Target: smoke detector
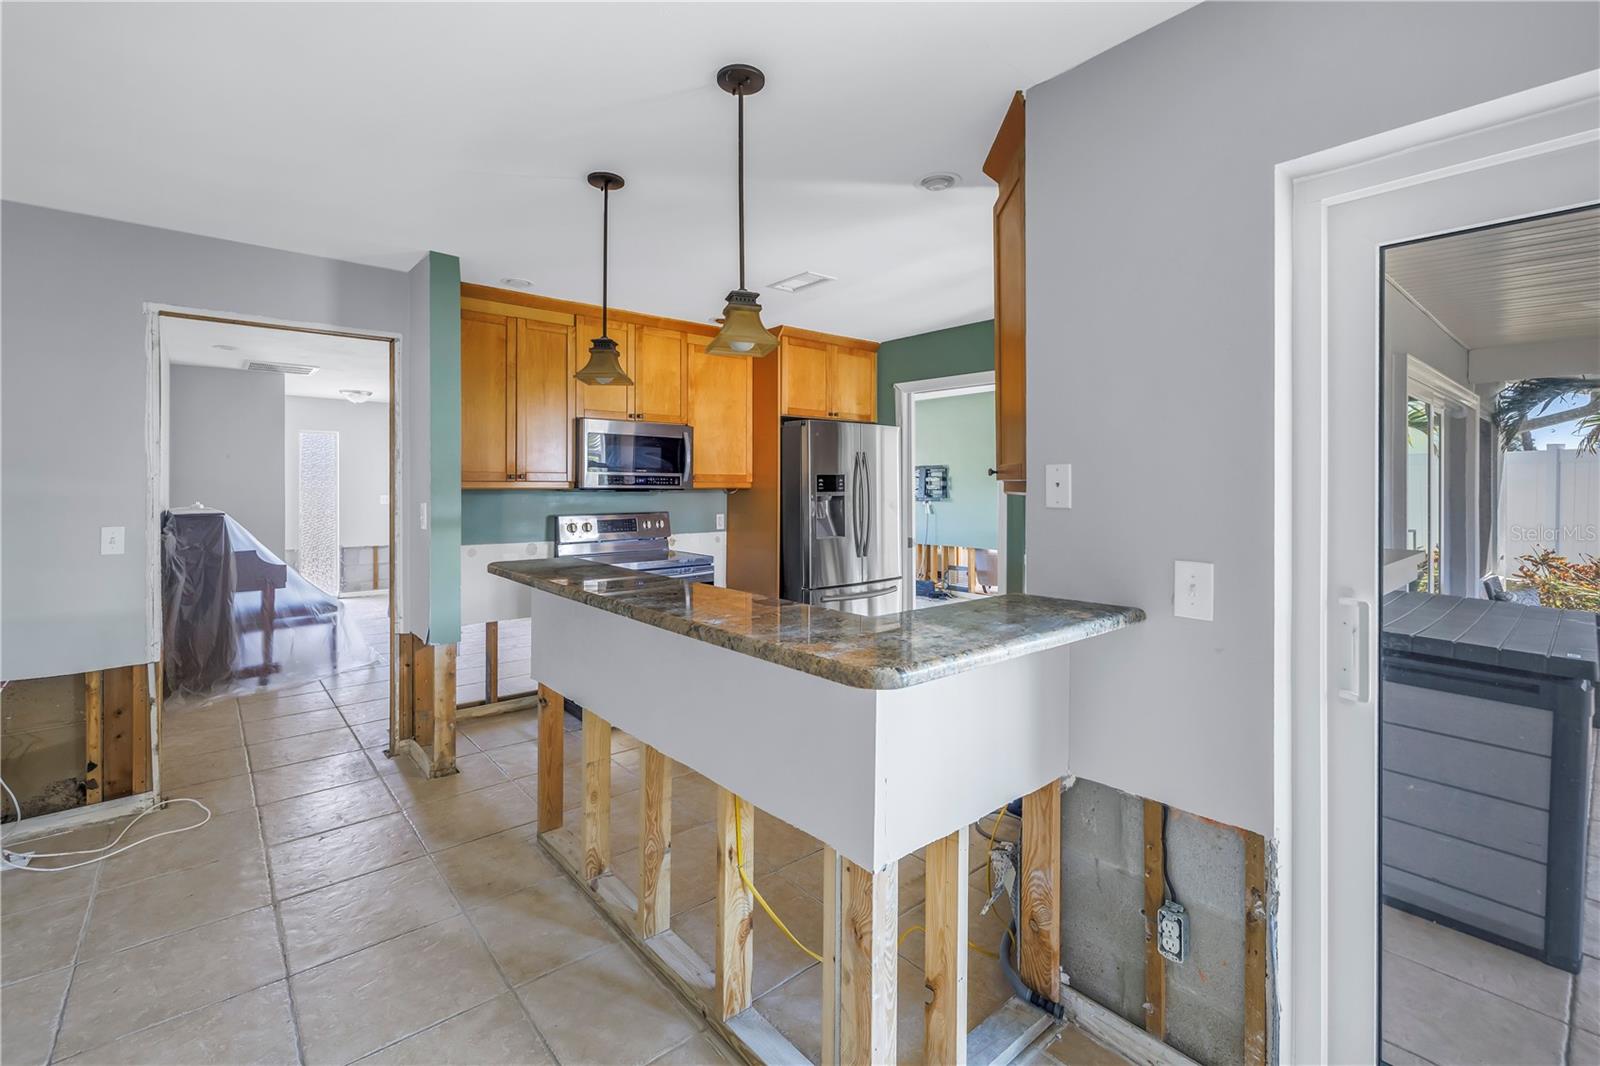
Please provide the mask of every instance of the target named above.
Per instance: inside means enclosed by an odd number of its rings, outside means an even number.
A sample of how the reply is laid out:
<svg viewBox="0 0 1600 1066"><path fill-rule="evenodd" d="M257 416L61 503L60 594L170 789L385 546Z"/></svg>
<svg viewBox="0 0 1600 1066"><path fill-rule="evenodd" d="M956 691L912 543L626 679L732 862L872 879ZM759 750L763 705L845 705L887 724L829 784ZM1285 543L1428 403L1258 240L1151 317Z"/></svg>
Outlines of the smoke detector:
<svg viewBox="0 0 1600 1066"><path fill-rule="evenodd" d="M338 392L344 399L353 404L362 404L369 400L373 394L371 390L359 389L342 389Z"/></svg>
<svg viewBox="0 0 1600 1066"><path fill-rule="evenodd" d="M936 172L924 176L918 183L921 188L930 192L941 192L952 188L959 184L961 180L960 175L953 172Z"/></svg>
<svg viewBox="0 0 1600 1066"><path fill-rule="evenodd" d="M318 367L310 365L283 363L251 360L242 364L245 370L300 376L308 376L318 371Z"/></svg>
<svg viewBox="0 0 1600 1066"><path fill-rule="evenodd" d="M533 288L533 283L528 279L517 277L506 277L501 279L501 284L511 288L524 289L529 289Z"/></svg>
<svg viewBox="0 0 1600 1066"><path fill-rule="evenodd" d="M768 288L782 292L793 293L837 279L833 277L810 271L805 271L770 284Z"/></svg>

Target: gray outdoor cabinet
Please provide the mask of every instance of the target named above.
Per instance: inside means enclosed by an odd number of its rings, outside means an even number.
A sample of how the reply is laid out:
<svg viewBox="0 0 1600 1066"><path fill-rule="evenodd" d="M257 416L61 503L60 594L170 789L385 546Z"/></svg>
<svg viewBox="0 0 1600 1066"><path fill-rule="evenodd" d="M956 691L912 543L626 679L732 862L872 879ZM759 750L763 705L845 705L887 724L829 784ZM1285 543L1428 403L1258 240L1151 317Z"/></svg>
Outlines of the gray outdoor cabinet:
<svg viewBox="0 0 1600 1066"><path fill-rule="evenodd" d="M1596 684L1600 676L1600 633L1593 613L1401 591L1385 598L1383 608L1380 762L1382 770L1379 832L1383 901L1575 973L1580 969Z"/></svg>

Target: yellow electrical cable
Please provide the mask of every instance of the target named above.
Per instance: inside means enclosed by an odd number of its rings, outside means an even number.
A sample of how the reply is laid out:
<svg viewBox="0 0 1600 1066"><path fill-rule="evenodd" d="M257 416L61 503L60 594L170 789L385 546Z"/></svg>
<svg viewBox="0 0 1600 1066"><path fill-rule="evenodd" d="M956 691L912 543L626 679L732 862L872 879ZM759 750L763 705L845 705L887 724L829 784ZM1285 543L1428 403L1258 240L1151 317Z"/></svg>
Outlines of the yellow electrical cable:
<svg viewBox="0 0 1600 1066"><path fill-rule="evenodd" d="M736 853L738 870L745 887L767 915L792 943L813 960L819 962L823 961L822 956L804 945L789 929L768 904L757 889L746 871L742 845L742 821L741 808L744 804L737 797L733 797L736 838Z"/></svg>

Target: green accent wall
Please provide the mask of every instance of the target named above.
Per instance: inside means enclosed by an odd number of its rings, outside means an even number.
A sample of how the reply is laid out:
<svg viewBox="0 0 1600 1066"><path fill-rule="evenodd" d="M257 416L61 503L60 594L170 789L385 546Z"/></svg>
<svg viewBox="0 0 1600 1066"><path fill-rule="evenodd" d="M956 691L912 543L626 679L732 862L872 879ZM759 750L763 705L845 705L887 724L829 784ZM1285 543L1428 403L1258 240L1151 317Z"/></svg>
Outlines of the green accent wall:
<svg viewBox="0 0 1600 1066"><path fill-rule="evenodd" d="M918 543L947 544L979 548L998 547L999 486L987 472L994 460L994 392L919 400L916 404L917 424L914 464L948 466L948 499L915 504L915 535Z"/></svg>
<svg viewBox="0 0 1600 1066"><path fill-rule="evenodd" d="M901 382L994 370L994 322L987 320L881 343L878 354L878 420L884 424L895 424L894 385ZM1025 589L1025 496L1013 494L1007 497L1007 539L1006 552L1007 588L1015 593Z"/></svg>
<svg viewBox="0 0 1600 1066"><path fill-rule="evenodd" d="M430 251L428 299L429 331L429 409L430 465L429 562L430 588L438 593L430 596L428 638L432 644L454 644L460 640L460 546L462 542L462 493L460 487L461 454L460 262L458 257Z"/></svg>
<svg viewBox="0 0 1600 1066"><path fill-rule="evenodd" d="M462 492L462 545L497 544L525 541L554 541L553 515L565 514L654 511L668 511L674 533L715 532L717 515L726 513L726 492L719 490L694 490L670 492L637 492L534 490L471 490Z"/></svg>

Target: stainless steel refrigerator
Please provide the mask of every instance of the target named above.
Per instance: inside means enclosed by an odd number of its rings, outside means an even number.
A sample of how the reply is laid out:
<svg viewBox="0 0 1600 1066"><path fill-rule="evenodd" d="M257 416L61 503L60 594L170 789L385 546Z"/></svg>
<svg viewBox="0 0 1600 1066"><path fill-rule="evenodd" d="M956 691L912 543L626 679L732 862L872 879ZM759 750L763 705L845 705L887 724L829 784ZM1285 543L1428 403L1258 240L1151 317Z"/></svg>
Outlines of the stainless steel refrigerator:
<svg viewBox="0 0 1600 1066"><path fill-rule="evenodd" d="M899 434L898 427L818 420L785 422L781 435L782 598L864 615L892 614L910 606L904 597L900 519Z"/></svg>

